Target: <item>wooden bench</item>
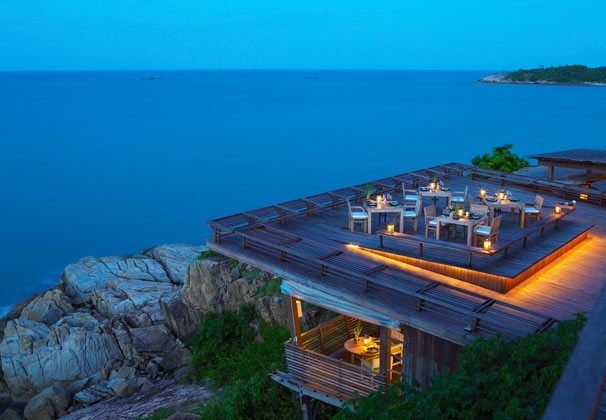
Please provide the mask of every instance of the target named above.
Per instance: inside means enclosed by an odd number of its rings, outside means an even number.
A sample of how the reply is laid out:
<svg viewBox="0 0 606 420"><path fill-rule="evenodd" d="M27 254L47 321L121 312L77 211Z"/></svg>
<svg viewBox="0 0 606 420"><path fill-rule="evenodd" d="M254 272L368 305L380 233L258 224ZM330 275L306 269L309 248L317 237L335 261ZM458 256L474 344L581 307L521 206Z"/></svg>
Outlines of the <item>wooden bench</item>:
<svg viewBox="0 0 606 420"><path fill-rule="evenodd" d="M491 255L497 252L496 250L485 250L480 247L470 246L453 242L449 242L430 238L426 238L422 236L395 232L391 233L384 230L378 233L380 241L380 247L383 248L383 241L385 237L393 238L400 242L407 242L413 244L418 244L420 256L423 256L424 245L427 245L431 247L446 248L468 253L468 265L471 267L473 254Z"/></svg>
<svg viewBox="0 0 606 420"><path fill-rule="evenodd" d="M511 237L507 243L499 244L494 244L490 250L486 250L480 247L470 246L463 244L427 238L419 235L414 235L395 232L391 233L384 230L378 233L380 241L380 247L383 248L383 241L385 237L390 237L395 239L400 242L406 242L410 244L418 244L420 256L423 256L423 249L425 244L431 247L445 248L468 253L468 265L472 266L472 258L473 254L479 254L491 256L500 252L504 253L505 258L508 258L508 252L510 247L522 241L522 246L525 247L529 237L539 231L542 237L546 227L553 225L557 226L560 219L575 211L575 207L569 206L563 206L562 212L559 214L552 213L544 216L538 221L518 231Z"/></svg>
<svg viewBox="0 0 606 420"><path fill-rule="evenodd" d="M503 251L506 258L508 257L508 251L511 246L520 242L522 242L522 247L526 247L527 239L536 232L540 232L540 236L542 237L546 227L553 225L557 226L560 219L573 212L577 208L572 206L562 206L562 210L560 214L552 213L541 217L537 222L533 223L518 231L511 237L510 237L508 242L504 244L495 244L493 247L494 253Z"/></svg>

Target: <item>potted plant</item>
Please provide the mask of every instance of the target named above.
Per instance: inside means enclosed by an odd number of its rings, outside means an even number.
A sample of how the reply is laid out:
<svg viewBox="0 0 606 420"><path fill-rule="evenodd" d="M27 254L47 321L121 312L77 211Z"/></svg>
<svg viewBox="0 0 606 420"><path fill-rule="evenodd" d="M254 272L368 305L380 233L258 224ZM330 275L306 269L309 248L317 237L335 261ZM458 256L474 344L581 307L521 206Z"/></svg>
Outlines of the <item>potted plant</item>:
<svg viewBox="0 0 606 420"><path fill-rule="evenodd" d="M370 198L371 194L373 190L372 184L368 183L366 185L366 191L365 189L366 196L366 200L367 202L371 201Z"/></svg>
<svg viewBox="0 0 606 420"><path fill-rule="evenodd" d="M354 341L358 342L360 339L360 335L362 332L363 328L362 324L360 320L358 320L353 332L354 334Z"/></svg>
<svg viewBox="0 0 606 420"><path fill-rule="evenodd" d="M459 212L460 208L458 203L456 204L455 204L453 209L450 214L455 219L459 219Z"/></svg>

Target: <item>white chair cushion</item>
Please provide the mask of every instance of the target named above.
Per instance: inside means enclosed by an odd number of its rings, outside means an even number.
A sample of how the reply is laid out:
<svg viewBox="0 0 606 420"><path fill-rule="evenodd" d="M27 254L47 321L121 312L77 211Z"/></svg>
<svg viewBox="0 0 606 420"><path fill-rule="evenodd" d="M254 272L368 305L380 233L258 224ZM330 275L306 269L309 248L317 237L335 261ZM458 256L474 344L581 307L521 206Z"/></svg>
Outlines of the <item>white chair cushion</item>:
<svg viewBox="0 0 606 420"><path fill-rule="evenodd" d="M352 212L352 218L357 219L361 219L368 218L368 214L365 212Z"/></svg>
<svg viewBox="0 0 606 420"><path fill-rule="evenodd" d="M417 215L415 211L405 211L403 213L405 218L406 217L416 217L416 215Z"/></svg>
<svg viewBox="0 0 606 420"><path fill-rule="evenodd" d="M432 226L436 227L437 225L437 220L433 219L432 219L428 221L428 225L431 226Z"/></svg>
<svg viewBox="0 0 606 420"><path fill-rule="evenodd" d="M474 232L479 234L486 235L490 234L490 227L485 225L479 225L481 226L477 226L474 230Z"/></svg>
<svg viewBox="0 0 606 420"><path fill-rule="evenodd" d="M463 196L452 196L451 199L451 201L456 201L460 202L465 201L465 200Z"/></svg>
<svg viewBox="0 0 606 420"><path fill-rule="evenodd" d="M525 209L525 213L539 213L540 211L534 207L526 207Z"/></svg>
<svg viewBox="0 0 606 420"><path fill-rule="evenodd" d="M405 198L405 200L410 201L416 201L418 198L418 196L414 195L406 195Z"/></svg>

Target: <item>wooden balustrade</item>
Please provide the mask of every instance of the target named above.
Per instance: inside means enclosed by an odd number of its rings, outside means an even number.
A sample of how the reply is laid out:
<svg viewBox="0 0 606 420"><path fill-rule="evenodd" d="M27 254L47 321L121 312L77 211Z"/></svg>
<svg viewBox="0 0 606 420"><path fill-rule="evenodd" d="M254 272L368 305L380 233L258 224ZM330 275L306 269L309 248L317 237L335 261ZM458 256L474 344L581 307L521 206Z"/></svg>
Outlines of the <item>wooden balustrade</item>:
<svg viewBox="0 0 606 420"><path fill-rule="evenodd" d="M288 373L305 387L311 390L324 393L338 399L346 401L355 397L363 397L385 385L385 376L368 370L360 366L354 365L349 362L329 357L300 347L288 340L285 345Z"/></svg>

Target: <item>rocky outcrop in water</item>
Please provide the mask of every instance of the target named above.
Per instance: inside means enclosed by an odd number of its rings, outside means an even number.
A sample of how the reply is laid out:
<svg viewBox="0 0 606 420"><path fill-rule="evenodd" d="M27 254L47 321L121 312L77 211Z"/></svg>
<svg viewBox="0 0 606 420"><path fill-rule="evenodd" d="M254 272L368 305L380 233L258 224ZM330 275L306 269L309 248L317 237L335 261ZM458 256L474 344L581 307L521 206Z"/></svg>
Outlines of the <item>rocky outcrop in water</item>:
<svg viewBox="0 0 606 420"><path fill-rule="evenodd" d="M84 258L66 268L58 285L46 292L37 294L13 309L0 326L5 326L0 344L3 389L14 398L29 400L23 414L29 419L57 418L75 410L109 399L122 399L150 388L154 383L164 380L179 380L187 377L190 352L184 342L199 328L204 313L235 310L245 303L252 304L263 318L271 322L285 320L286 308L281 298L267 296L257 298L271 276L244 264L234 266L224 258L201 260L195 259L205 248L201 246L179 245L164 245L145 250L141 254L124 257Z"/></svg>

